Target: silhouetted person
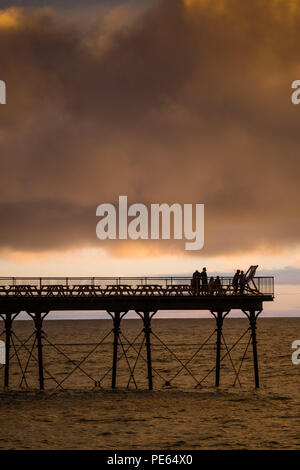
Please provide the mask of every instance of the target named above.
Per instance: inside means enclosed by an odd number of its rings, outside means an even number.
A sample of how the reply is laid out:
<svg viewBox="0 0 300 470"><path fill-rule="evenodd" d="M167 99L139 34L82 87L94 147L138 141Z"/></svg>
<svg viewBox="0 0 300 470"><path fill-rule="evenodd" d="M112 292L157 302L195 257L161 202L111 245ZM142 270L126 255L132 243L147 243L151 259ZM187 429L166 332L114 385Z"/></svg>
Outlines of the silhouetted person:
<svg viewBox="0 0 300 470"><path fill-rule="evenodd" d="M199 271L197 270L193 273L192 280L192 288L194 292L197 296L199 294L200 288L200 276L201 276Z"/></svg>
<svg viewBox="0 0 300 470"><path fill-rule="evenodd" d="M232 283L233 288L235 295L238 291L239 282L240 274L240 270L237 270L233 278Z"/></svg>
<svg viewBox="0 0 300 470"><path fill-rule="evenodd" d="M214 282L214 288L217 294L220 294L222 291L221 281L219 276L217 276Z"/></svg>
<svg viewBox="0 0 300 470"><path fill-rule="evenodd" d="M214 278L212 277L210 277L208 285L208 290L209 294L213 294L214 292Z"/></svg>
<svg viewBox="0 0 300 470"><path fill-rule="evenodd" d="M202 287L203 292L207 292L208 288L208 278L207 274L206 267L204 267L201 273Z"/></svg>
<svg viewBox="0 0 300 470"><path fill-rule="evenodd" d="M246 277L244 273L244 271L241 271L241 272L239 276L239 291L242 296L244 293L245 288L246 284Z"/></svg>

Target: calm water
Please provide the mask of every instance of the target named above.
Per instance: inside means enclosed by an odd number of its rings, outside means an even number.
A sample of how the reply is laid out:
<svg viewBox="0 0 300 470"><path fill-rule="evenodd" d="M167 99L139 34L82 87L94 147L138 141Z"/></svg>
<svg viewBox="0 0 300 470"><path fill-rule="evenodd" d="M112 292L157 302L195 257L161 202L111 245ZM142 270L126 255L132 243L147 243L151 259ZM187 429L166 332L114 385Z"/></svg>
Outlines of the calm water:
<svg viewBox="0 0 300 470"><path fill-rule="evenodd" d="M27 351L18 350L18 345L32 334L32 323L16 321L14 343L19 354L14 356L11 366L11 388L19 389L20 384L25 391L1 393L0 448L251 448L300 448L300 366L291 364L292 341L300 338L300 319L261 319L258 323L258 341L261 387L259 391L254 390L251 342L245 355L249 338L248 323L243 319L226 319L224 325L223 356L244 332L246 334L222 361L220 390L214 388L215 335L208 339L215 326L212 319L166 320L154 320L152 342L154 392L146 391L147 385L146 355L141 322L137 320L123 320L118 366L117 391L110 391L112 354L112 334L103 339L111 330L111 322L105 320L71 321L45 321L44 358L45 362L46 394L30 391L38 387L36 347L28 363L29 353L33 345L32 338L26 343ZM21 383L20 363L22 371L26 370L26 380ZM128 346L137 337L133 349ZM240 367L239 382L235 376ZM206 345L199 351L200 346L206 341ZM3 368L0 373L3 382Z"/></svg>

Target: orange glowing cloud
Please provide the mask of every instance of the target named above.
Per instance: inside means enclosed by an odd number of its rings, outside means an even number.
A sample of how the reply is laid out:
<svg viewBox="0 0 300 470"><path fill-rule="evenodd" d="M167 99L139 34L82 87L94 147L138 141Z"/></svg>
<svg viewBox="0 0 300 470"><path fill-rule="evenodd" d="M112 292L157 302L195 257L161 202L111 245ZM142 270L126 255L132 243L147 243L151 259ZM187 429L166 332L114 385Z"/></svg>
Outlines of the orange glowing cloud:
<svg viewBox="0 0 300 470"><path fill-rule="evenodd" d="M0 28L7 29L11 28L15 28L18 26L19 16L19 12L17 8L9 8L11 9L4 10L0 10Z"/></svg>
<svg viewBox="0 0 300 470"><path fill-rule="evenodd" d="M300 239L300 221L298 217L300 198L299 185L300 163L299 107L291 105L291 82L299 77L300 10L297 2L257 0L246 2L239 0L158 0L138 15L129 8L121 22L120 10L107 15L98 9L78 21L78 13L64 13L48 9L9 9L0 11L1 77L7 84L8 104L0 107L1 144L0 201L0 248L30 253L76 249L86 246L104 249L119 256L146 257L167 251L186 254L182 245L145 243L126 247L119 243L100 242L96 236L96 207L103 202L116 203L118 196L124 193L132 203L205 203L205 256L244 253L267 249L275 253L287 248L296 248Z"/></svg>

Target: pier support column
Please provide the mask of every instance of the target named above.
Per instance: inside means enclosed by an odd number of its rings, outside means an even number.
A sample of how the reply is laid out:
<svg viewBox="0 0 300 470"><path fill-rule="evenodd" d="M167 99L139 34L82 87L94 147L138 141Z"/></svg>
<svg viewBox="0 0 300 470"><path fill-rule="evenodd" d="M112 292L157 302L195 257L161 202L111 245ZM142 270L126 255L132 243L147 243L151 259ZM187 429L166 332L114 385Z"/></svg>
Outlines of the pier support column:
<svg viewBox="0 0 300 470"><path fill-rule="evenodd" d="M151 337L150 339L151 331L151 318L150 313L146 311L143 316L144 330L146 348L147 358L148 383L148 387L150 391L151 390L153 389L153 384L152 367L151 346Z"/></svg>
<svg viewBox="0 0 300 470"><path fill-rule="evenodd" d="M256 326L257 318L260 312L256 314L255 310L250 310L249 313L249 319L251 330L252 343L253 355L254 376L255 382L255 387L259 389L259 369L258 362L257 345L256 330Z"/></svg>
<svg viewBox="0 0 300 470"><path fill-rule="evenodd" d="M115 314L111 315L113 320L113 326L114 324L113 331L114 336L113 351L113 357L112 376L112 388L115 389L116 387L117 372L118 348L120 329L120 325L121 319L120 312L115 312Z"/></svg>
<svg viewBox="0 0 300 470"><path fill-rule="evenodd" d="M13 318L11 313L7 313L7 314L3 316L5 327L5 361L4 382L4 388L7 389L9 388L9 381L10 359L10 352L11 340L12 326Z"/></svg>
<svg viewBox="0 0 300 470"><path fill-rule="evenodd" d="M42 340L43 336L42 325L44 317L42 316L41 312L38 312L34 314L33 318L35 326L35 330L37 343L38 359L39 381L39 386L40 390L44 390L44 376L43 355L43 347Z"/></svg>
<svg viewBox="0 0 300 470"><path fill-rule="evenodd" d="M216 351L216 369L215 384L217 388L220 384L220 378L221 358L221 341L222 337L223 317L223 313L222 311L218 311L215 317L216 318L217 330Z"/></svg>
<svg viewBox="0 0 300 470"><path fill-rule="evenodd" d="M216 331L217 335L216 344L216 364L215 368L216 372L215 379L215 385L217 388L220 384L220 380L221 358L221 354L222 336L222 332L223 324L225 317L229 314L230 310L225 311L223 310L219 310L215 311L211 310L212 315L213 315L216 320Z"/></svg>

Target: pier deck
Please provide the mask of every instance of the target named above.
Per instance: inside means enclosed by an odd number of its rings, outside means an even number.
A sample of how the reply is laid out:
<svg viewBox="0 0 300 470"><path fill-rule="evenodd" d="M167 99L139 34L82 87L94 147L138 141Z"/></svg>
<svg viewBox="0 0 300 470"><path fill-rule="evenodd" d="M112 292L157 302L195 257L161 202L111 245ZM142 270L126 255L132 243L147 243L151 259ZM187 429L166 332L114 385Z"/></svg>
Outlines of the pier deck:
<svg viewBox="0 0 300 470"><path fill-rule="evenodd" d="M211 310L216 311L222 308L226 310L236 309L243 310L251 308L258 310L263 309L263 302L274 300L274 277L256 277L247 285L243 294L234 291L232 287L232 277L221 277L221 290L211 292L201 286L198 292L191 288L191 279L186 277L151 277L135 278L131 277L105 278L96 277L90 278L48 278L0 278L0 312L5 313L23 311L35 312L37 310L44 312L66 310L97 310L122 311L147 309L151 311L166 310Z"/></svg>
<svg viewBox="0 0 300 470"><path fill-rule="evenodd" d="M255 387L259 387L259 376L256 333L257 318L262 311L264 302L274 301L274 277L255 277L247 282L244 289L233 287L232 277L220 277L220 284L217 289L201 284L196 289L191 287L191 278L185 277L102 278L98 277L87 278L79 277L51 278L28 278L0 278L0 317L5 325L0 337L5 339L4 389L9 389L10 373L10 364L12 357L17 357L22 374L21 385L25 382L29 361L34 358L38 366L39 388L43 391L45 376L43 344L50 341L43 329L43 320L50 312L99 311L107 312L113 323L112 331L112 351L111 386L116 389L117 377L117 365L120 359L119 348L121 341L121 322L130 310L136 312L142 321L142 330L143 340L136 359L136 363L141 355L141 348L145 347L146 357L148 388L153 389L153 376L151 340L154 334L151 327L151 321L157 312L165 310L176 312L183 311L209 311L216 320L216 328L211 336L216 333L216 348L215 365L211 371L215 371L215 385L220 386L221 361L228 355L232 359L223 334L223 322L231 310L241 310L248 319L250 335L246 350L242 358L243 363L250 341L252 345ZM14 340L15 336L13 329L14 320L22 312L27 312L33 321L34 329L32 335L17 348ZM20 362L19 352L23 348L30 353L25 369ZM135 365L132 370L126 357L130 372L130 381L134 376ZM81 362L77 363L70 360L75 366L74 370L82 369ZM185 364L179 359L182 368L190 372L187 366L190 360ZM235 382L239 379L240 365L238 369L234 369L236 375ZM32 336L34 340L31 350L27 343ZM221 356L222 346L227 348L226 356ZM134 343L129 343L129 349L135 349ZM234 346L245 336L244 332ZM62 382L54 380L60 388ZM100 386L101 381L95 381L96 386ZM33 355L36 347L37 357ZM51 345L58 350L58 345ZM166 386L171 382L166 379ZM204 345L199 346L200 351ZM166 349L171 349L165 344Z"/></svg>

